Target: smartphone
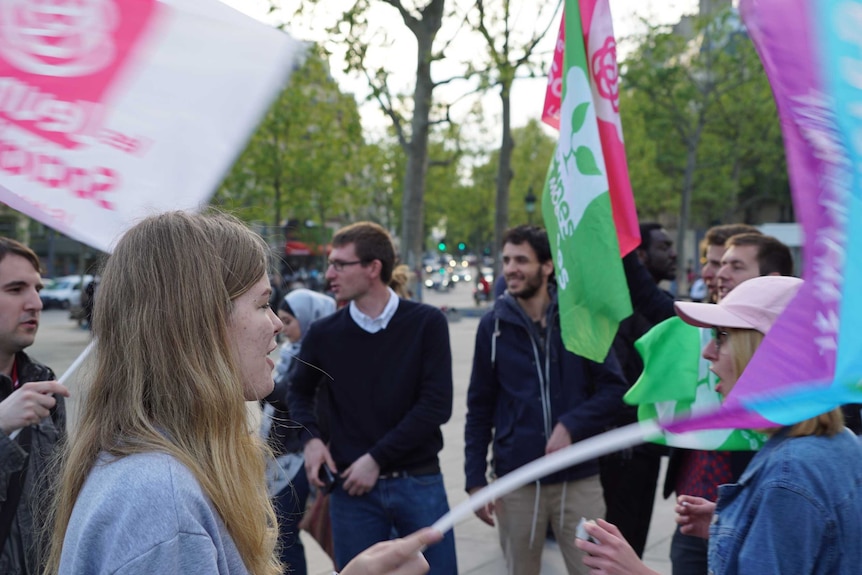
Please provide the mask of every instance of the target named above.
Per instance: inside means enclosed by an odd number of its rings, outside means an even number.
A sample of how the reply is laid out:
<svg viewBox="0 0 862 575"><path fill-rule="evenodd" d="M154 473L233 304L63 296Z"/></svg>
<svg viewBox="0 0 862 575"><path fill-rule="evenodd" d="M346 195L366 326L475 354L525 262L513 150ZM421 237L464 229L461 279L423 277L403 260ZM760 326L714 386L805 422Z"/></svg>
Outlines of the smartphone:
<svg viewBox="0 0 862 575"><path fill-rule="evenodd" d="M318 478L323 484L322 492L329 495L335 487L336 483L336 477L326 463L324 463L319 467Z"/></svg>
<svg viewBox="0 0 862 575"><path fill-rule="evenodd" d="M595 522L582 517L576 529L576 538L588 541L594 543L598 544L598 541L588 534L584 526L587 523L591 523L595 524Z"/></svg>

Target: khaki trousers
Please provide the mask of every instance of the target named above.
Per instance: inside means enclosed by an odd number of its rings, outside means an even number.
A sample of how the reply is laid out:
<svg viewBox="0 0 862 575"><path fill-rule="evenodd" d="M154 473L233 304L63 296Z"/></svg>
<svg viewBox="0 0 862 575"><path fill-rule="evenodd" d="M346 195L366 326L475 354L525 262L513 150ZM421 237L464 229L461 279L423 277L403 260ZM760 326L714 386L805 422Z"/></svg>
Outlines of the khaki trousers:
<svg viewBox="0 0 862 575"><path fill-rule="evenodd" d="M539 575L541 568L541 558L549 520L563 556L569 575L586 575L590 572L582 563L583 553L574 546L577 525L582 517L589 519L604 518L605 506L599 475L595 475L581 480L539 486L535 483L520 488L496 501L495 510L501 546L506 560L509 575Z"/></svg>

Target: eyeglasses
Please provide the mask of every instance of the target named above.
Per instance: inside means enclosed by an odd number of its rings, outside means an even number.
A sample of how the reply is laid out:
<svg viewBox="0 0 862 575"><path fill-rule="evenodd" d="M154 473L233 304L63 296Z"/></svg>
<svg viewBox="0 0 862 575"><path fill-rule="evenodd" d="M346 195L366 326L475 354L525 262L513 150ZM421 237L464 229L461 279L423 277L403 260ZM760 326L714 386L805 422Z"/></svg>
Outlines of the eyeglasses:
<svg viewBox="0 0 862 575"><path fill-rule="evenodd" d="M337 272L342 272L345 267L365 263L363 260L347 261L329 260L327 265L331 267Z"/></svg>
<svg viewBox="0 0 862 575"><path fill-rule="evenodd" d="M717 353L720 349L723 344L724 345L729 337L730 333L721 329L717 327L712 327L711 329L712 339L715 345Z"/></svg>

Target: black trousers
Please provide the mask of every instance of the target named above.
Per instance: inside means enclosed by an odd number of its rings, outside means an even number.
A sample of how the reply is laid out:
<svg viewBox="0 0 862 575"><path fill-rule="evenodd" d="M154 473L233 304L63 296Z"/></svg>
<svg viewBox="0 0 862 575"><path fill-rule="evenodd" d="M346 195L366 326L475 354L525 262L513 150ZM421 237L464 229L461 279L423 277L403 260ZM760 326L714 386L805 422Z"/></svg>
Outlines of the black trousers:
<svg viewBox="0 0 862 575"><path fill-rule="evenodd" d="M643 555L651 519L660 469L661 455L664 448L653 445L642 445L600 458L600 475L607 511L606 520L617 526L639 557Z"/></svg>

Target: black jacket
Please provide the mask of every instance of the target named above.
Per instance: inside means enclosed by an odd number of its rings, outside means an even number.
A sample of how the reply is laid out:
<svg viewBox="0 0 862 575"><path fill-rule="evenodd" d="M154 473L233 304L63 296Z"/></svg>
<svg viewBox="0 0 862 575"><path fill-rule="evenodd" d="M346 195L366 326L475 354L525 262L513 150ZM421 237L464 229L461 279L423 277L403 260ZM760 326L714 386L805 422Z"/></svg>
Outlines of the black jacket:
<svg viewBox="0 0 862 575"><path fill-rule="evenodd" d="M65 423L66 419L64 397L56 396L57 402L49 416L29 428L30 438L29 456L14 439L0 431L0 506L6 501L10 478L27 466L27 471L22 493L6 544L0 552L0 573L7 575L34 575L40 572L40 558L45 555L36 549L36 530L42 527L39 518L47 502L48 474L48 465L56 446L65 436ZM18 377L20 384L35 381L55 380L55 376L51 369L30 359L23 351L16 354ZM0 402L5 401L12 392L12 382L8 376L0 374Z"/></svg>
<svg viewBox="0 0 862 575"><path fill-rule="evenodd" d="M467 398L468 408L465 430L465 469L467 490L486 485L487 451L493 436L493 464L496 475L501 476L544 455L546 444L555 425L562 422L575 442L602 432L611 425L626 388L615 355L611 352L603 363L593 362L566 350L562 341L556 297L553 293L547 312L543 347L537 329L508 292L496 300L493 309L481 319L477 333L472 374ZM587 477L598 473L598 461L592 460L543 478L543 483L556 483Z"/></svg>

